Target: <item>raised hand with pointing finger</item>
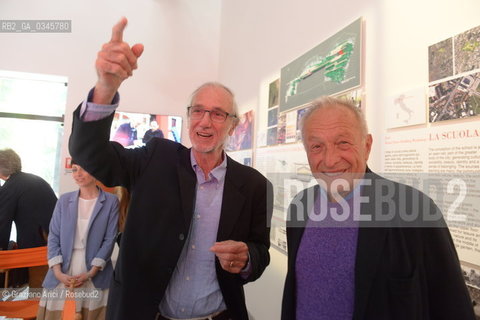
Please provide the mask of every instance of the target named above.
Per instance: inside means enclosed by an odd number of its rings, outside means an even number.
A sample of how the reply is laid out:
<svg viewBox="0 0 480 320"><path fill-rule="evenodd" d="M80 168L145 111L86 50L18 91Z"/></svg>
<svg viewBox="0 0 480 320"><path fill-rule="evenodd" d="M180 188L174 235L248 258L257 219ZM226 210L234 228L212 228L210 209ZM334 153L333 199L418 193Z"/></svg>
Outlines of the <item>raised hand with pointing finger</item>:
<svg viewBox="0 0 480 320"><path fill-rule="evenodd" d="M104 184L124 186L131 190L131 199L115 272L109 293L106 320L154 319L189 319L196 318L248 320L243 285L259 278L269 263L269 218L272 214L273 202L273 188L270 182L256 170L234 161L224 151L224 142L238 123L238 112L233 91L218 82L205 82L193 92L186 110L188 121L188 134L192 147L188 148L178 143L159 138L151 139L145 146L129 149L114 141L109 140L116 109L120 106L120 96L116 93L123 81L132 75L143 49L141 43L130 47L122 37L128 20L122 18L113 28L111 40L102 47L96 62L98 81L96 86L74 112L69 148L72 158ZM76 279L83 281L82 274ZM143 245L146 238L150 244Z"/></svg>
<svg viewBox="0 0 480 320"><path fill-rule="evenodd" d="M101 50L98 52L97 59L95 64L98 77L92 102L99 104L110 104L115 94L123 81L132 75L133 70L137 69L137 60L143 52L144 48L142 44L136 44L130 47L129 44L123 41L123 33L128 21L124 16L113 28L111 40L103 45Z"/></svg>

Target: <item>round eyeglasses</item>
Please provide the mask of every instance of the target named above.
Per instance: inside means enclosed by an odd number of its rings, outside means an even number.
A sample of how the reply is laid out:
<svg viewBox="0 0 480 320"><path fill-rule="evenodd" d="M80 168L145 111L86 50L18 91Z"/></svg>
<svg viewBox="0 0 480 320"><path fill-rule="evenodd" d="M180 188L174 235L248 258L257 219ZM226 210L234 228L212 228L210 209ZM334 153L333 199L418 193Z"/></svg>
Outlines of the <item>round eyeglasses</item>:
<svg viewBox="0 0 480 320"><path fill-rule="evenodd" d="M189 117L193 120L202 120L206 112L208 112L210 116L210 119L214 122L221 123L225 122L228 117L236 118L237 116L233 114L230 114L220 109L208 110L201 106L190 106L187 108Z"/></svg>

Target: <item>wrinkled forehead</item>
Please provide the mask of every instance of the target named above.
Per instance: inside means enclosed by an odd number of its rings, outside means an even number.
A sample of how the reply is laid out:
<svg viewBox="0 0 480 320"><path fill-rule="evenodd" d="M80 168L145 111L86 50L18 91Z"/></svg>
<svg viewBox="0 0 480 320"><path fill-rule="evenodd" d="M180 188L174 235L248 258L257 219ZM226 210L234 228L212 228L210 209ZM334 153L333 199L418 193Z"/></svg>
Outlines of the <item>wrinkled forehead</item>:
<svg viewBox="0 0 480 320"><path fill-rule="evenodd" d="M348 127L354 130L356 129L361 130L361 122L353 111L346 107L339 105L334 105L332 106L326 106L318 109L314 111L308 119L306 119L306 127L312 126L319 127L329 127L340 124Z"/></svg>

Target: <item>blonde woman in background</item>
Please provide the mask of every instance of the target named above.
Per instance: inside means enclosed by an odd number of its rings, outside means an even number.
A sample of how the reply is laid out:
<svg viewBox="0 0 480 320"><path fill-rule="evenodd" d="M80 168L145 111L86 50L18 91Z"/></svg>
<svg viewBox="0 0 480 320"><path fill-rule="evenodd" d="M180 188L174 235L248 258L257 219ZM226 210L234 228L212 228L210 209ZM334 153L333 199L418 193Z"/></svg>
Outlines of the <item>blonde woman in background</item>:
<svg viewBox="0 0 480 320"><path fill-rule="evenodd" d="M105 192L96 186L96 181L91 175L76 164L73 164L72 175L80 190L62 195L58 201L50 225L50 233L48 239L48 258L50 268L43 283L44 291L44 296L41 300L37 320L52 320L61 319L64 304L65 288L75 288L77 317L81 314L82 320L100 320L105 318L105 312L108 295L108 288L113 275L113 267L110 259L114 245L117 231L118 211L118 200L116 196Z"/></svg>

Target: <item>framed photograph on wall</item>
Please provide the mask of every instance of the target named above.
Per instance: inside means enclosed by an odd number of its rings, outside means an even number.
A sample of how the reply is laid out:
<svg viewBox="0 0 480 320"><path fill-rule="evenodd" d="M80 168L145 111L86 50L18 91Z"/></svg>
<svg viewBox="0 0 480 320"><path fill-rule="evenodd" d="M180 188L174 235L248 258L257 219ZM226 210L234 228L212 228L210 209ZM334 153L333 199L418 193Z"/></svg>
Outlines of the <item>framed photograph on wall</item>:
<svg viewBox="0 0 480 320"><path fill-rule="evenodd" d="M182 117L176 116L160 115L141 113L137 113L117 111L115 113L111 128L110 139L119 143L126 148L132 148L144 146L151 138L163 138L181 143L182 121Z"/></svg>
<svg viewBox="0 0 480 320"><path fill-rule="evenodd" d="M281 113L303 105L323 95L331 95L355 88L361 85L362 39L362 17L355 21L281 69L279 107Z"/></svg>
<svg viewBox="0 0 480 320"><path fill-rule="evenodd" d="M239 116L239 121L232 136L229 138L229 142L226 146L226 151L236 151L241 150L252 149L253 145L253 139L252 141L253 133L253 125L254 121L253 116L253 109Z"/></svg>

